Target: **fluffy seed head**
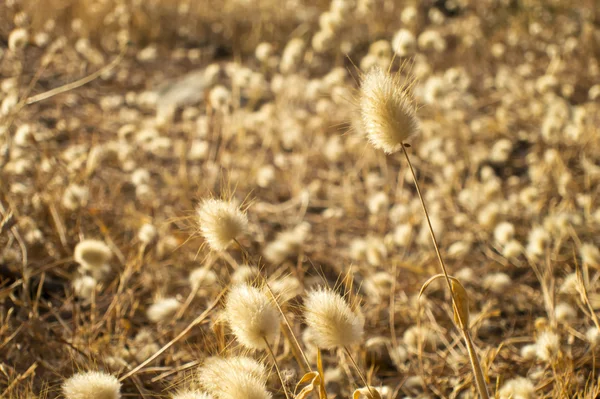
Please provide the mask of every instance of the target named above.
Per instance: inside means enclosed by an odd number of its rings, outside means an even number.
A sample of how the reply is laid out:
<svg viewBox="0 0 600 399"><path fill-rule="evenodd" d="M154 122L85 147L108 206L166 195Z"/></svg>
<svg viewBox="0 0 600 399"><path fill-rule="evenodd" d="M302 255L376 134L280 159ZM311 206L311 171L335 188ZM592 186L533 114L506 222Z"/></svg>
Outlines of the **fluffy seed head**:
<svg viewBox="0 0 600 399"><path fill-rule="evenodd" d="M287 74L292 72L297 69L298 66L301 62L304 55L305 45L304 41L299 38L292 38L287 44L285 48L281 57L281 61L279 66L280 70L283 74Z"/></svg>
<svg viewBox="0 0 600 399"><path fill-rule="evenodd" d="M416 353L419 349L419 345L421 344L424 350L433 351L439 346L440 342L439 336L432 330L430 328L422 326L413 326L408 328L405 332L403 336L403 340L406 348Z"/></svg>
<svg viewBox="0 0 600 399"><path fill-rule="evenodd" d="M121 385L116 377L106 373L90 371L76 374L65 381L62 386L62 392L66 399L118 399L121 397L120 390Z"/></svg>
<svg viewBox="0 0 600 399"><path fill-rule="evenodd" d="M588 329L585 334L587 339L590 343L592 347L597 347L599 343L600 345L600 332L597 327L596 328L595 326Z"/></svg>
<svg viewBox="0 0 600 399"><path fill-rule="evenodd" d="M554 332L550 331L543 331L538 337L536 341L536 354L539 359L548 362L554 361L560 352L560 338L558 334Z"/></svg>
<svg viewBox="0 0 600 399"><path fill-rule="evenodd" d="M394 231L393 236L394 243L400 247L404 247L408 245L412 237L413 233L413 226L409 223L405 223L403 224L399 224Z"/></svg>
<svg viewBox="0 0 600 399"><path fill-rule="evenodd" d="M532 382L526 378L520 377L505 382L499 391L499 399L528 399L536 397L535 392L535 388Z"/></svg>
<svg viewBox="0 0 600 399"><path fill-rule="evenodd" d="M389 206L389 199L387 194L383 191L379 191L368 198L367 203L367 207L371 214L379 214L383 212L388 210Z"/></svg>
<svg viewBox="0 0 600 399"><path fill-rule="evenodd" d="M393 51L394 50L398 56L403 57L413 54L415 50L416 46L416 40L413 34L410 30L404 29L400 29L394 36L392 42Z"/></svg>
<svg viewBox="0 0 600 399"><path fill-rule="evenodd" d="M228 89L221 85L218 85L211 90L208 97L209 103L214 109L218 110L225 111L229 105L231 101L231 95Z"/></svg>
<svg viewBox="0 0 600 399"><path fill-rule="evenodd" d="M574 295L572 296L578 295L578 278L576 273L571 273L566 275L559 289L560 293L568 295Z"/></svg>
<svg viewBox="0 0 600 399"><path fill-rule="evenodd" d="M142 226L138 232L138 238L140 242L147 245L154 241L157 238L158 234L156 227L149 223L147 223L143 225Z"/></svg>
<svg viewBox="0 0 600 399"><path fill-rule="evenodd" d="M147 311L147 316L149 320L155 323L161 322L165 320L171 316L179 309L181 305L176 298L165 298L160 300L159 300L150 306Z"/></svg>
<svg viewBox="0 0 600 399"><path fill-rule="evenodd" d="M247 230L248 222L246 214L231 202L215 199L205 199L197 210L201 233L212 250L219 251L225 250L232 241L243 234Z"/></svg>
<svg viewBox="0 0 600 399"><path fill-rule="evenodd" d="M26 29L21 28L17 28L10 32L8 41L9 49L12 51L16 51L21 49L26 46L29 39L29 35Z"/></svg>
<svg viewBox="0 0 600 399"><path fill-rule="evenodd" d="M493 273L486 276L483 280L482 285L487 289L495 293L501 293L505 291L509 287L511 283L511 279L507 274L500 272L496 273Z"/></svg>
<svg viewBox="0 0 600 399"><path fill-rule="evenodd" d="M362 315L356 311L353 311L343 298L329 288L321 288L309 293L305 301L305 319L308 326L314 331L315 341L320 348L327 349L349 346L360 342L363 337L364 319Z"/></svg>
<svg viewBox="0 0 600 399"><path fill-rule="evenodd" d="M297 296L302 295L303 291L303 286L297 278L290 276L285 276L280 279L270 282L270 286L277 299L280 304L285 303Z"/></svg>
<svg viewBox="0 0 600 399"><path fill-rule="evenodd" d="M368 139L375 148L381 149L387 153L392 153L401 149L402 143L418 132L419 122L415 112L415 106L410 97L408 84L401 82L400 74L390 74L375 66L369 70L364 77L360 92L360 105L363 125L367 135Z"/></svg>
<svg viewBox="0 0 600 399"><path fill-rule="evenodd" d="M185 390L178 393L172 396L172 399L212 399L212 397L211 396L207 394L202 392L189 390Z"/></svg>
<svg viewBox="0 0 600 399"><path fill-rule="evenodd" d="M260 277L260 272L258 268L254 266L244 265L240 265L231 276L230 281L232 285L242 285L246 284L251 285L256 285Z"/></svg>
<svg viewBox="0 0 600 399"><path fill-rule="evenodd" d="M366 242L367 247L366 248L365 256L368 263L374 266L378 266L382 264L388 256L387 249L383 240L383 239L376 237L367 237Z"/></svg>
<svg viewBox="0 0 600 399"><path fill-rule="evenodd" d="M590 243L585 243L581 245L580 252L581 257L583 263L587 264L593 267L600 267L600 250L594 245Z"/></svg>
<svg viewBox="0 0 600 399"><path fill-rule="evenodd" d="M228 366L234 371L241 374L246 373L252 378L258 381L263 384L267 384L268 374L267 369L265 365L248 356L237 356L228 359Z"/></svg>
<svg viewBox="0 0 600 399"><path fill-rule="evenodd" d="M203 268L205 267L201 267L193 270L189 275L188 280L193 290L194 289L209 288L213 286L217 283L217 276L215 272L209 269Z"/></svg>
<svg viewBox="0 0 600 399"><path fill-rule="evenodd" d="M363 283L363 288L367 296L369 302L378 303L389 296L391 288L393 283L393 279L392 275L386 272L379 272L373 274L366 277Z"/></svg>
<svg viewBox="0 0 600 399"><path fill-rule="evenodd" d="M442 52L446 49L447 45L446 41L439 31L433 30L428 30L421 33L417 39L418 45L421 50L429 51Z"/></svg>
<svg viewBox="0 0 600 399"><path fill-rule="evenodd" d="M96 280L90 276L83 276L73 280L72 284L73 290L76 296L85 300L91 300L96 288L97 284Z"/></svg>
<svg viewBox="0 0 600 399"><path fill-rule="evenodd" d="M448 249L448 256L457 258L465 256L471 251L472 247L472 242L467 240L463 241L458 241L452 244Z"/></svg>
<svg viewBox="0 0 600 399"><path fill-rule="evenodd" d="M546 247L549 243L551 238L549 234L545 230L542 226L537 226L530 231L528 239L529 239L528 244L526 250L528 256L534 259L544 254Z"/></svg>
<svg viewBox="0 0 600 399"><path fill-rule="evenodd" d="M311 230L311 226L308 222L303 222L292 229L281 232L277 235L276 239L268 244L264 249L263 254L266 260L273 263L281 263L289 256L299 253Z"/></svg>
<svg viewBox="0 0 600 399"><path fill-rule="evenodd" d="M85 269L90 270L102 268L111 257L112 253L109 247L104 242L97 240L88 239L77 244L74 251L74 260L78 263Z"/></svg>
<svg viewBox="0 0 600 399"><path fill-rule="evenodd" d="M503 245L509 242L514 236L515 232L515 228L513 224L508 222L502 222L495 226L494 233L494 238L498 243Z"/></svg>
<svg viewBox="0 0 600 399"><path fill-rule="evenodd" d="M250 349L266 349L267 347L265 340L270 343L275 339L279 332L279 314L277 309L273 302L264 292L257 288L247 285L237 285L232 288L226 301L225 308L225 317L233 333L241 344Z"/></svg>
<svg viewBox="0 0 600 399"><path fill-rule="evenodd" d="M73 211L78 209L86 204L89 198L89 188L75 184L70 184L67 188L63 194L62 200L62 204L65 209Z"/></svg>
<svg viewBox="0 0 600 399"><path fill-rule="evenodd" d="M268 61L268 59L272 56L273 52L274 49L272 44L265 42L259 43L255 50L255 56L257 60L264 64Z"/></svg>
<svg viewBox="0 0 600 399"><path fill-rule="evenodd" d="M568 323L572 322L577 319L577 310L569 304L565 302L560 302L562 303L557 304L554 310L556 320L560 323Z"/></svg>
<svg viewBox="0 0 600 399"><path fill-rule="evenodd" d="M258 399L270 399L271 395L266 389L266 381L268 376L265 366L251 358L245 357L235 357L229 358L211 357L205 361L204 365L199 369L198 378L200 385L209 393L219 399L235 399L239 398Z"/></svg>
<svg viewBox="0 0 600 399"><path fill-rule="evenodd" d="M519 243L519 241L513 239L513 240L508 241L504 246L502 253L506 258L513 258L517 257L521 254L522 254L524 250L523 246Z"/></svg>
<svg viewBox="0 0 600 399"><path fill-rule="evenodd" d="M536 358L537 356L537 345L535 344L529 344L524 346L523 346L520 351L521 357L522 357L526 360L532 360Z"/></svg>

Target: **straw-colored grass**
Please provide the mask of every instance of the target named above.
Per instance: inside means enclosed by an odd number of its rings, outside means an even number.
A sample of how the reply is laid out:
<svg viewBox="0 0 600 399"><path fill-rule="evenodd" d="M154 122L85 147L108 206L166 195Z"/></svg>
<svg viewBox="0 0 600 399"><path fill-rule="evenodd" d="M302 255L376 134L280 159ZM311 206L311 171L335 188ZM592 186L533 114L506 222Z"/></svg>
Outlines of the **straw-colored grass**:
<svg viewBox="0 0 600 399"><path fill-rule="evenodd" d="M125 397L268 397L471 398L485 396L504 398L596 398L600 389L596 371L600 339L600 259L598 185L600 181L600 84L598 10L593 1L482 1L410 2L358 0L245 1L7 0L0 4L0 398L60 398L71 377L96 371L111 381L110 395ZM310 299L323 288L351 309L336 320L338 345L323 340L304 313L320 307ZM261 293L260 306L233 309L227 303L241 286ZM237 327L237 322L253 327L251 337ZM231 360L244 358L242 367L232 371ZM199 377L198 370L206 370L213 382ZM375 99L381 107L364 107ZM361 86L372 95L361 97Z"/></svg>

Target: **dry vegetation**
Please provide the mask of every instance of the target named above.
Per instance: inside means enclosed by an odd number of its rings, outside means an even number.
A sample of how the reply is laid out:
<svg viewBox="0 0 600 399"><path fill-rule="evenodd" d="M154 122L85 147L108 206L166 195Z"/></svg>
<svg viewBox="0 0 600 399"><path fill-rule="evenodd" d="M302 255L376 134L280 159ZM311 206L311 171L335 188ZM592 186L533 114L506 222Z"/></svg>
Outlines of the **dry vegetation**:
<svg viewBox="0 0 600 399"><path fill-rule="evenodd" d="M595 0L425 0L278 0L5 0L0 3L0 392L2 398L55 398L176 397L180 399L297 397L466 398L479 397L460 326L469 311L468 335L472 337L489 392L499 398L596 398L600 391L596 362L600 344L600 249L600 133L600 8ZM366 138L381 120L365 125L361 119L360 82L373 67L393 71L392 88L411 86L406 98L417 107L419 132L408 139L410 156L448 272L463 284L469 302L455 322L448 287L438 278L418 297L422 285L440 270L416 188L399 142L370 140L377 148L396 143L391 155L372 146ZM395 108L392 100L379 118L388 118Z"/></svg>

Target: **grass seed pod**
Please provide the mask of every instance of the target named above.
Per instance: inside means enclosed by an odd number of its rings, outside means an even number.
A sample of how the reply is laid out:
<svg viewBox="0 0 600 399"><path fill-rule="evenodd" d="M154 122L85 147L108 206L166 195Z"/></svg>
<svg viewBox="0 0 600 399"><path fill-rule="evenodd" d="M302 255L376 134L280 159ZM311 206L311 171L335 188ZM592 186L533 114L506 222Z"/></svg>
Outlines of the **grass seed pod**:
<svg viewBox="0 0 600 399"><path fill-rule="evenodd" d="M201 233L211 249L217 251L222 251L226 249L231 242L245 233L248 226L248 218L244 212L231 202L217 199L205 199L197 210Z"/></svg>
<svg viewBox="0 0 600 399"><path fill-rule="evenodd" d="M62 386L62 392L66 399L118 399L121 397L120 390L121 385L117 378L107 373L94 371L89 371L75 374L66 380Z"/></svg>
<svg viewBox="0 0 600 399"><path fill-rule="evenodd" d="M274 303L264 292L257 288L246 284L234 286L231 290L227 298L225 306L225 317L233 333L241 344L250 349L267 349L267 345L273 342L279 333L279 313Z"/></svg>
<svg viewBox="0 0 600 399"><path fill-rule="evenodd" d="M320 348L329 349L350 346L361 342L364 334L364 319L361 314L353 310L342 297L329 288L321 288L309 293L305 301L305 312L304 314L307 325L314 331L315 337L315 341Z"/></svg>
<svg viewBox="0 0 600 399"><path fill-rule="evenodd" d="M380 149L387 153L394 153L401 149L402 143L416 134L419 129L419 121L416 115L416 107L409 93L412 79L402 83L400 73L392 74L385 72L380 68L374 67L367 72L363 79L359 98L363 125L368 139L375 148Z"/></svg>
<svg viewBox="0 0 600 399"><path fill-rule="evenodd" d="M211 399L213 398L209 395L205 393L198 391L189 390L185 390L177 393L172 396L172 399Z"/></svg>
<svg viewBox="0 0 600 399"><path fill-rule="evenodd" d="M258 399L270 399L271 395L266 388L266 382L268 375L265 367L260 363L248 357L234 357L230 358L212 357L205 361L204 365L198 370L198 381L203 388L210 394L219 399L235 399L239 398Z"/></svg>
<svg viewBox="0 0 600 399"><path fill-rule="evenodd" d="M76 245L74 252L74 260L87 270L92 270L101 268L110 260L112 253L109 247L103 242L98 240L88 239L82 241Z"/></svg>

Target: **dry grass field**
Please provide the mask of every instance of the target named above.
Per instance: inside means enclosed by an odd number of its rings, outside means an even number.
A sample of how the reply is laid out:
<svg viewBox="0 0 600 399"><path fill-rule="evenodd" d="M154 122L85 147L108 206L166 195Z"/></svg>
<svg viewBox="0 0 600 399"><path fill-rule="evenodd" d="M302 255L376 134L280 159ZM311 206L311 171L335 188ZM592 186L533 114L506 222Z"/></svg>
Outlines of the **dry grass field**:
<svg viewBox="0 0 600 399"><path fill-rule="evenodd" d="M79 399L156 398L191 399L418 398L600 398L598 360L600 356L600 4L594 0L4 0L0 2L0 398L54 398Z"/></svg>

